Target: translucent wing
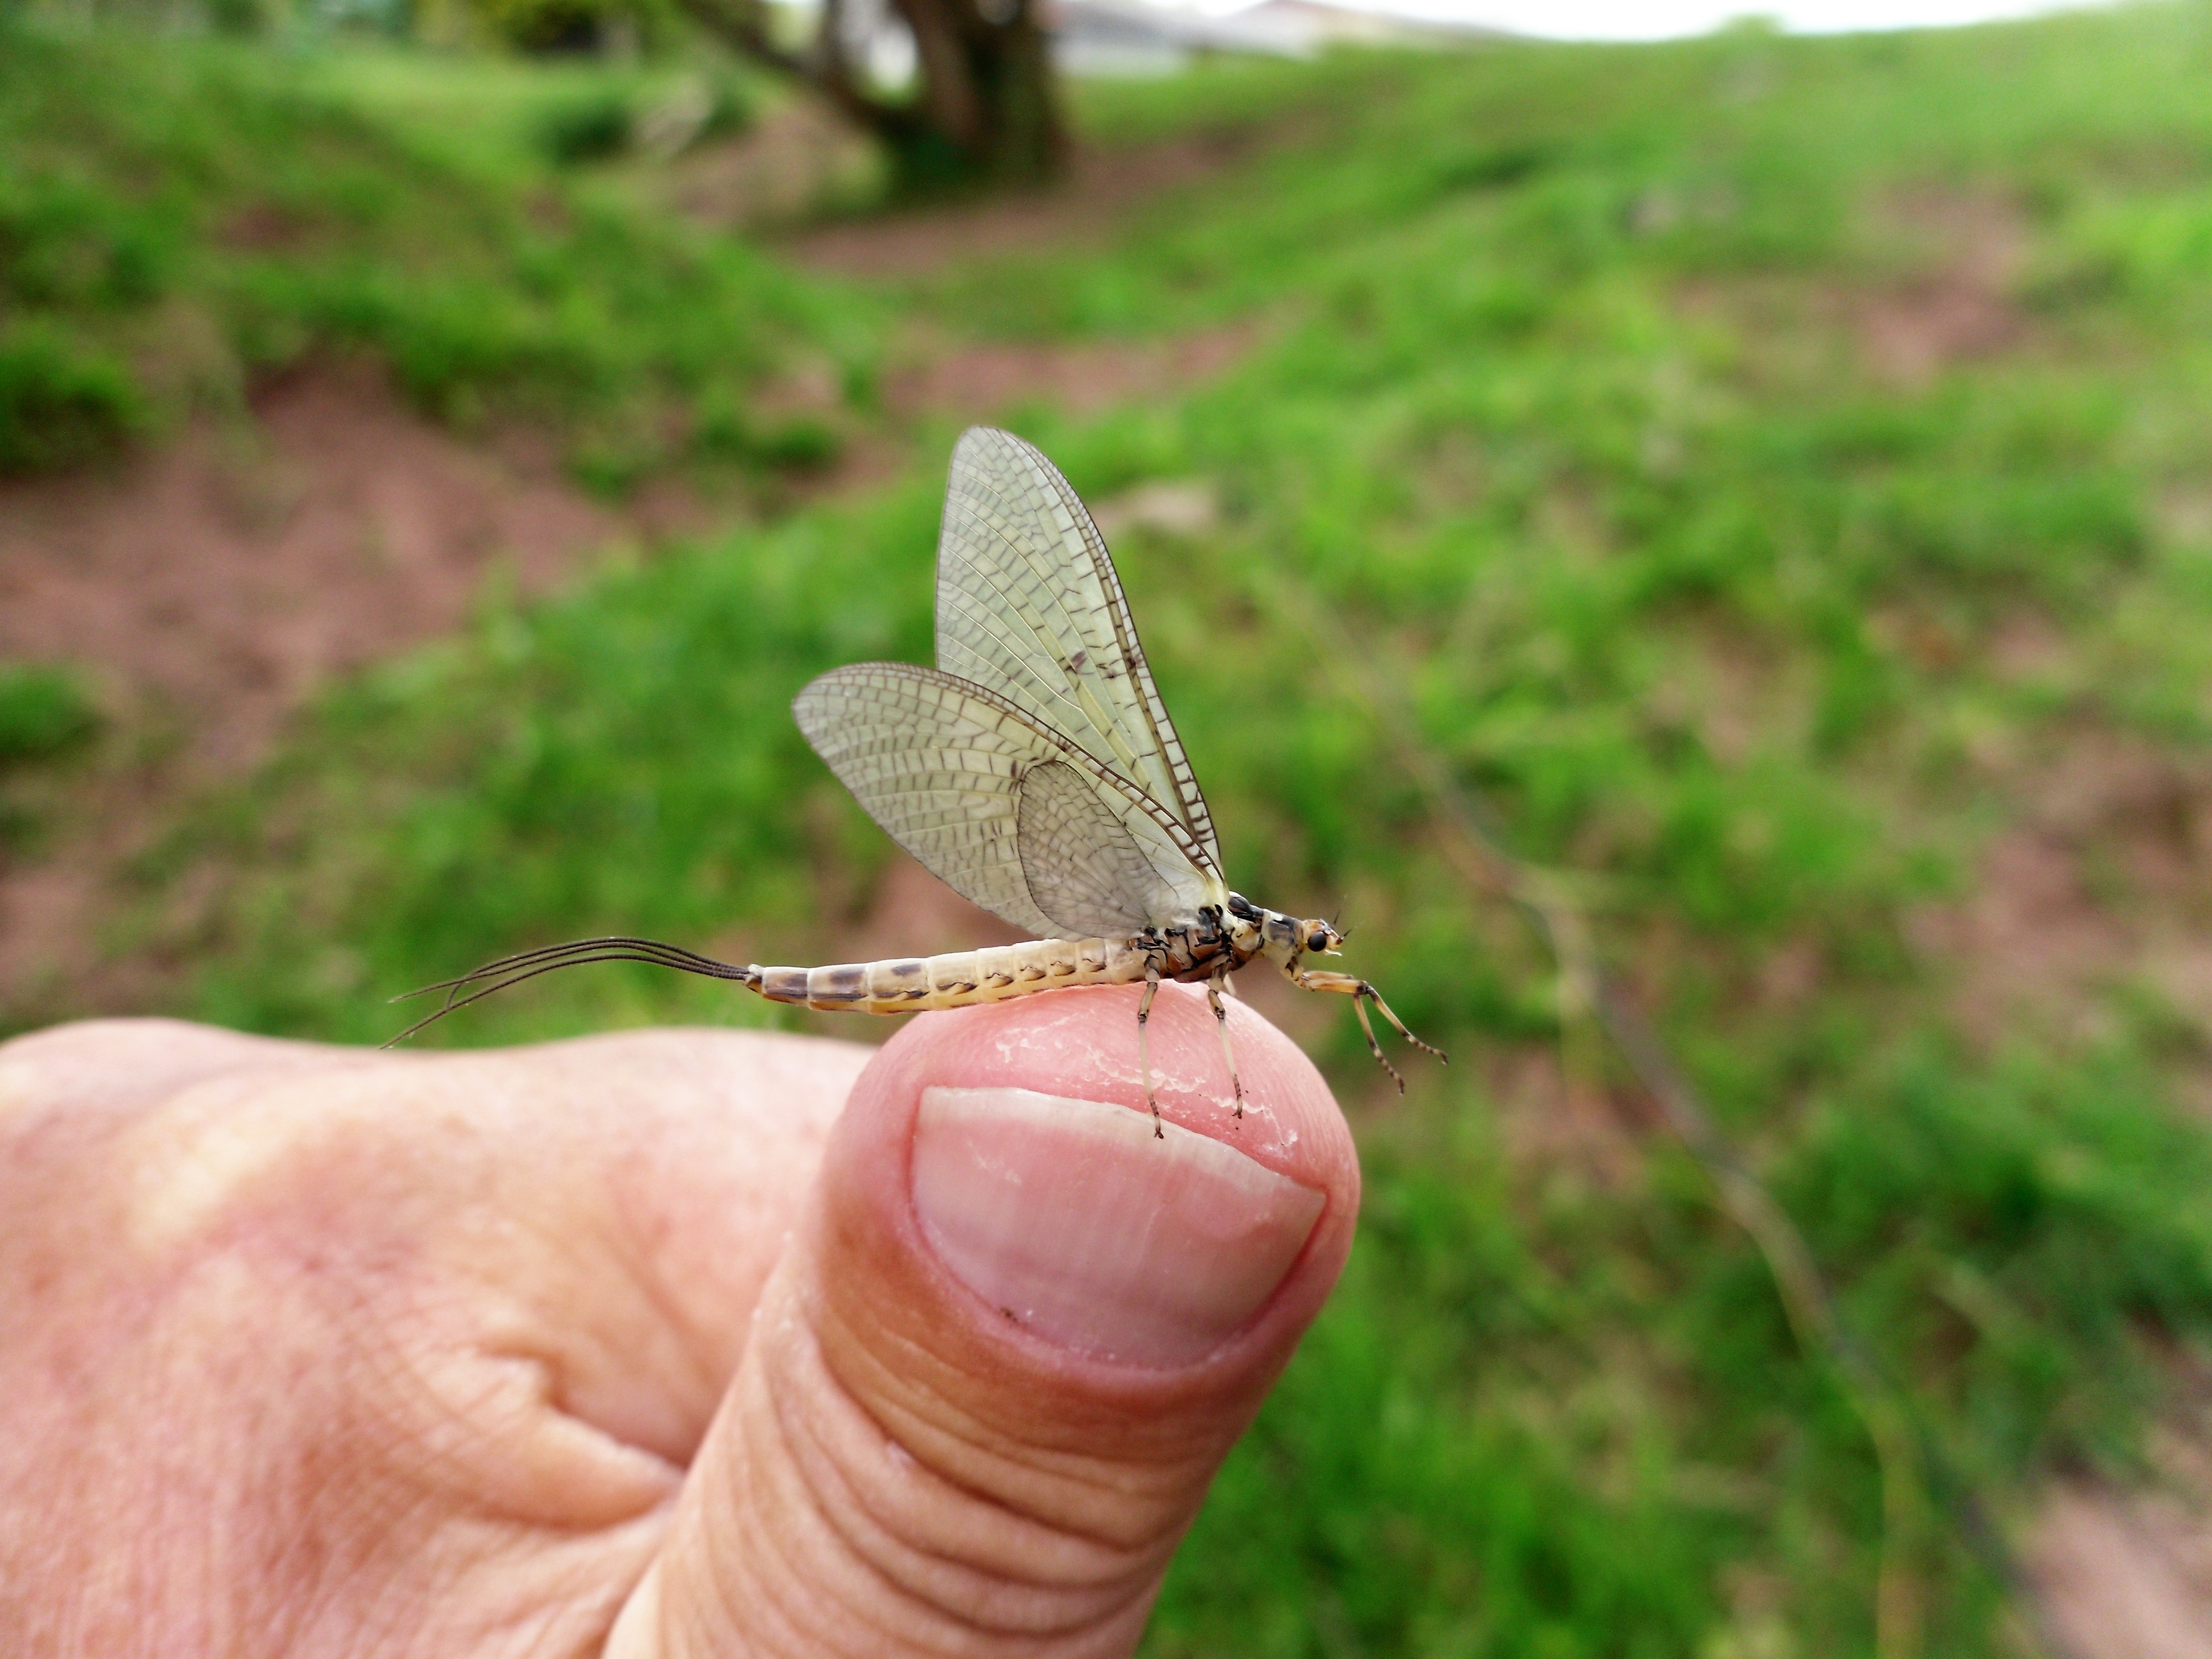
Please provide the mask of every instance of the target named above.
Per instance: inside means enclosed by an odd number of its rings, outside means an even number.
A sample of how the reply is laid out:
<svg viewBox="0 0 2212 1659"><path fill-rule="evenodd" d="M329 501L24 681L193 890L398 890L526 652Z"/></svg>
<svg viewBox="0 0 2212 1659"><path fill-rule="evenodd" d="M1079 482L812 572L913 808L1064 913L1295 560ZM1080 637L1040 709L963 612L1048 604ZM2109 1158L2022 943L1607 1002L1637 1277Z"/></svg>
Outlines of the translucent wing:
<svg viewBox="0 0 2212 1659"><path fill-rule="evenodd" d="M1139 899L1153 890L1156 877L1132 836L1081 773L1065 761L1054 760L1030 768L1021 778L1016 828L1021 872L1037 908L1073 934L1128 937L1156 921Z"/></svg>
<svg viewBox="0 0 2212 1659"><path fill-rule="evenodd" d="M972 901L1040 937L1132 934L1146 926L1187 925L1202 904L1218 902L1218 879L1201 866L1197 842L1170 811L994 692L939 671L880 662L840 668L812 682L793 702L794 716L811 744L876 822L941 879Z"/></svg>
<svg viewBox="0 0 2212 1659"><path fill-rule="evenodd" d="M1004 431L978 427L965 432L954 453L939 550L936 647L939 669L1000 694L1043 728L1064 735L1095 761L1139 787L1181 824L1196 847L1200 868L1218 876L1219 851L1206 803L1152 677L1106 544L1079 499L1053 465L1032 446Z"/></svg>

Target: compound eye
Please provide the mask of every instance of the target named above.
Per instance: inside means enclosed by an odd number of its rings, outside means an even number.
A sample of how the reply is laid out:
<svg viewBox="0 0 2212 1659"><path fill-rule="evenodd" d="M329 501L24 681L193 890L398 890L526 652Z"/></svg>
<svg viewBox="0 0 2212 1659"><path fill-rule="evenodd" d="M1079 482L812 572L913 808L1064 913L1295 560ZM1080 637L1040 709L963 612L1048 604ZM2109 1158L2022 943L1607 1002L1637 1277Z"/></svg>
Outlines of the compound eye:
<svg viewBox="0 0 2212 1659"><path fill-rule="evenodd" d="M1306 949L1314 952L1323 952L1328 949L1328 939L1327 933L1323 930L1317 928L1310 933L1306 941Z"/></svg>

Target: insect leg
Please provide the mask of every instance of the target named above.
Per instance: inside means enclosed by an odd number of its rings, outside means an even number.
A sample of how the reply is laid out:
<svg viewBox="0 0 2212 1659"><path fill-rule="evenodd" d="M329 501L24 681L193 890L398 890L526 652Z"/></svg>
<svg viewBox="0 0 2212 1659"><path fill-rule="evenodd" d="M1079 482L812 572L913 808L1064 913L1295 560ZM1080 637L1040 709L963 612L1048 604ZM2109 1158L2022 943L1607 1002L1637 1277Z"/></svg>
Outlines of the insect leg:
<svg viewBox="0 0 2212 1659"><path fill-rule="evenodd" d="M1355 991L1353 1006L1367 1043L1375 1059L1392 1078L1401 1096L1406 1093L1405 1079L1386 1058L1373 1031L1367 1009L1367 997Z"/></svg>
<svg viewBox="0 0 2212 1659"><path fill-rule="evenodd" d="M1155 1139L1164 1139L1155 1095L1153 1076L1149 1058L1147 1024L1152 1003L1161 982L1158 963L1148 963L1145 990L1141 996L1137 1016L1140 1068L1146 1103L1155 1119Z"/></svg>
<svg viewBox="0 0 2212 1659"><path fill-rule="evenodd" d="M1448 1059L1443 1051L1413 1036L1389 1007L1371 983L1352 975L1326 971L1286 970L1286 975L1302 989L1343 994L1352 996L1371 1052L1399 1083L1402 1093L1403 1080L1384 1057L1374 1036L1366 1006L1370 1001L1398 1033L1410 1043L1444 1062Z"/></svg>
<svg viewBox="0 0 2212 1659"><path fill-rule="evenodd" d="M1232 1083L1235 1116L1241 1119L1244 1096L1227 1029L1227 1017L1223 994L1226 981L1226 973L1216 975L1208 985L1209 1001L1217 1021L1217 1029Z"/></svg>
<svg viewBox="0 0 2212 1659"><path fill-rule="evenodd" d="M1448 1057L1443 1050L1420 1039L1410 1031L1389 1007L1371 983L1362 982L1361 991L1403 1038L1413 1046L1437 1059L1440 1062L1448 1064Z"/></svg>

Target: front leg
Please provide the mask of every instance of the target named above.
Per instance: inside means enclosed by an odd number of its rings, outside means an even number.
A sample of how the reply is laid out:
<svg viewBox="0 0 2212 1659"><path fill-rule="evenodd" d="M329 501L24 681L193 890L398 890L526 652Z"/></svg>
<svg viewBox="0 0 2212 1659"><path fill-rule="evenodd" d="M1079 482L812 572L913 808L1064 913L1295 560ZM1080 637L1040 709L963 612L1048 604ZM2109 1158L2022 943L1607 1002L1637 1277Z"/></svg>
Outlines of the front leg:
<svg viewBox="0 0 2212 1659"><path fill-rule="evenodd" d="M1302 969L1295 960L1285 965L1283 971L1293 984L1304 990L1347 994L1353 997L1355 1010L1371 1054L1395 1080L1401 1095L1406 1090L1403 1078L1385 1057L1374 1034L1366 1007L1370 1001L1400 1035L1414 1046L1446 1062L1444 1052L1415 1036L1397 1017L1370 981L1339 972Z"/></svg>

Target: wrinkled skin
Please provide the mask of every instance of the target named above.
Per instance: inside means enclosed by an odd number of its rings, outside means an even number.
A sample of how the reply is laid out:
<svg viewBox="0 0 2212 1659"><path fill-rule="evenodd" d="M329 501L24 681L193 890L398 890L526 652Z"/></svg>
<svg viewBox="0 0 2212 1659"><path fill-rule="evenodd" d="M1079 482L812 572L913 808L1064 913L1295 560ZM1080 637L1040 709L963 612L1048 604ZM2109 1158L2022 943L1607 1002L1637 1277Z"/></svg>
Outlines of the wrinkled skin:
<svg viewBox="0 0 2212 1659"><path fill-rule="evenodd" d="M1129 1364L1115 1322L1153 1328L1148 1310L1037 1294L1047 1314L994 1305L975 1289L975 1253L1036 1245L1049 1265L1069 1236L1027 1224L957 1257L972 1206L933 1197L952 1231L932 1232L915 1196L922 1090L1002 1085L1142 1111L1126 987L920 1017L880 1052L842 1043L736 1032L655 1030L501 1052L383 1054L269 1042L165 1021L65 1026L0 1046L0 1652L75 1655L1120 1655L1132 1650L1176 1540L1340 1271L1358 1203L1350 1139L1327 1090L1304 1056L1240 1005L1236 1044L1249 1097L1240 1125L1222 1103L1219 1051L1202 993L1169 988L1152 1022L1170 1124L1188 1126L1261 1166L1206 1154L1296 1212L1255 1287L1206 1299L1249 1246L1234 1212L1242 1198L1207 1198L1190 1225L1220 1224L1220 1243L1179 1252L1198 1310ZM1062 1212L1120 1249L1122 1218L1140 1232L1157 1165L1112 1149L1038 1163ZM1027 1119L942 1164L958 1182L994 1179L998 1135L1018 1162Z"/></svg>

